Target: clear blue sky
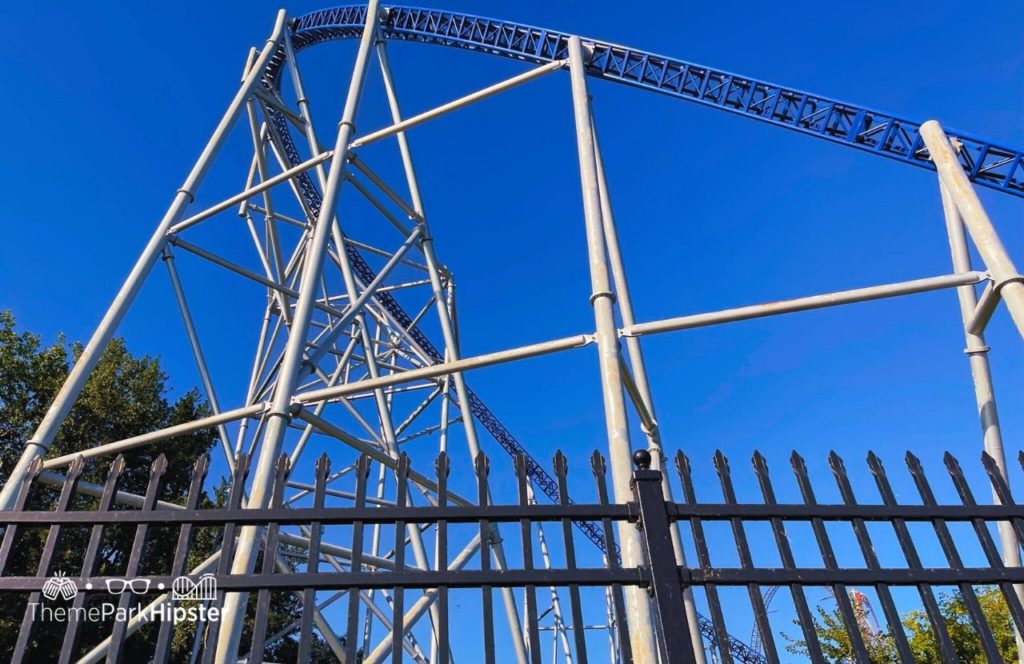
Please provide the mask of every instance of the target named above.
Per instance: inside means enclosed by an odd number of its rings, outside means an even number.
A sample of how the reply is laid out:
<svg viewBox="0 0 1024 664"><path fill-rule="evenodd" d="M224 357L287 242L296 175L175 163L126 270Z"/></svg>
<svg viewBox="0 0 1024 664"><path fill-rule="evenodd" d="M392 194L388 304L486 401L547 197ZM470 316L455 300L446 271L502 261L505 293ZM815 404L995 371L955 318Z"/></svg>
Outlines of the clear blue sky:
<svg viewBox="0 0 1024 664"><path fill-rule="evenodd" d="M0 220L7 241L0 244L0 306L13 309L21 325L51 339L60 331L72 339L87 339L235 90L248 47L263 43L279 5L262 3L5 4L0 10L8 34L0 43L8 101L0 110L6 131L0 172L6 194ZM595 81L591 87L638 318L645 320L951 272L935 177L931 173L703 107ZM782 482L791 448L807 455L825 499L836 497L823 454L832 447L843 454L865 497L875 497L862 460L869 447L882 453L896 475L903 449L915 449L940 480L940 451L953 450L975 476L980 438L954 293L940 293L660 336L644 342L666 446L689 451L700 471L699 491L716 496L709 456L716 447L731 455L734 474L747 478L749 453L760 448ZM435 5L593 36L847 100L915 119L937 118L946 125L1014 146L1024 144L1024 53L1020 48L1024 8L1013 2L894 3L883 8L815 3L652 3L642 9L622 3L471 2L446 0ZM586 331L592 324L568 81L560 74L424 127L411 134L439 252L458 279L464 352L469 355ZM479 372L470 381L515 434L545 461L559 446L578 457L605 444L594 353L584 352ZM523 65L481 55L413 44L395 44L391 62L408 112L426 108L523 70ZM235 405L248 379L245 359L258 333L251 314L232 332L231 307L250 306L235 299L234 282L200 282L183 275L197 293L195 311L225 403ZM121 330L134 352L161 354L179 391L198 382L162 270L157 270ZM1016 456L1024 430L1024 346L1002 310L988 328L994 375L1009 455ZM334 44L301 57L323 128L335 123L353 44ZM981 190L981 196L1018 265L1024 263L1024 201ZM368 86L363 129L384 125L378 76ZM296 16L324 5L298 1L287 8ZM754 483L741 482L741 499L754 497Z"/></svg>

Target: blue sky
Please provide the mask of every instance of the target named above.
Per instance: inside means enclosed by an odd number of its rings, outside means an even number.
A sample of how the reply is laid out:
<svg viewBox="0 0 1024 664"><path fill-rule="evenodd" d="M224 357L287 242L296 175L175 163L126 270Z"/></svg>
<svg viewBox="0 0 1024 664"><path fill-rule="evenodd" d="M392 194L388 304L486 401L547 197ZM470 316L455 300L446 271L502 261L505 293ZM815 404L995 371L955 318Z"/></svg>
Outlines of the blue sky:
<svg viewBox="0 0 1024 664"><path fill-rule="evenodd" d="M274 2L6 5L0 17L11 28L0 46L10 102L2 106L6 158L0 164L6 194L0 220L8 241L0 245L0 306L13 309L21 325L51 339L60 331L72 339L87 339L235 90L248 47L262 43L274 19ZM951 272L934 174L706 108L596 81L591 90L637 314L640 321ZM790 449L805 453L825 500L836 496L824 459L828 448L844 454L858 490L875 499L862 459L869 448L880 452L896 476L905 448L921 455L939 485L941 450L956 452L976 479L980 437L954 293L939 293L659 336L644 341L666 447L688 451L698 469L698 490L710 499L718 495L709 457L719 447L731 456L734 475L749 478L747 460L754 448L764 451L782 484ZM1024 8L1012 2L897 3L872 10L810 3L665 3L636 10L621 3L445 2L436 5L610 40L923 120L929 119L1009 145L1024 145L1024 56L1019 47ZM411 135L439 253L457 277L464 352L469 355L587 331L592 323L568 79L558 74L415 130ZM520 439L544 461L559 447L579 457L605 444L595 353L586 351L478 372L469 381ZM520 63L414 44L395 44L391 60L407 113L424 109L524 70ZM244 389L256 326L232 322L231 307L242 307L231 284L194 279L196 316L226 403ZM157 270L121 329L133 351L162 355L178 391L198 382L163 273ZM1002 310L987 331L1008 454L1015 458L1024 432L1024 345ZM300 56L322 127L334 126L354 45L333 44ZM980 195L1017 264L1024 262L1024 202L984 190ZM368 82L363 129L384 125L377 74ZM287 9L296 16L323 6L299 1ZM740 482L740 498L755 498L753 482Z"/></svg>

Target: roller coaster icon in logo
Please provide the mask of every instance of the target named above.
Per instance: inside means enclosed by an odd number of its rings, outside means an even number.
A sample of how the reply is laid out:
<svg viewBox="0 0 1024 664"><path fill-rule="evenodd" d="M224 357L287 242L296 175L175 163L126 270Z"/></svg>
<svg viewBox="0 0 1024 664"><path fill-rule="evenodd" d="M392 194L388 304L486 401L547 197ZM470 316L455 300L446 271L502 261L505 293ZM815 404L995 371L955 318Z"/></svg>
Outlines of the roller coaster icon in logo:
<svg viewBox="0 0 1024 664"><path fill-rule="evenodd" d="M212 600L216 599L217 587L216 578L211 574L205 574L196 581L192 581L188 576L182 576L175 579L172 585L172 598L175 600Z"/></svg>

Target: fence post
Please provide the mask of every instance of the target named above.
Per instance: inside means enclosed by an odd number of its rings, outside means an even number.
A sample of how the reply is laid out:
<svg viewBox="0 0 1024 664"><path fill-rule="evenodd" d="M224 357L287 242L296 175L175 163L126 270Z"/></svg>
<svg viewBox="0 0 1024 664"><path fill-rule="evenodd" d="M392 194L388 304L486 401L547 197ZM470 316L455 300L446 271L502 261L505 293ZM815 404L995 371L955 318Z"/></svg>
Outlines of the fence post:
<svg viewBox="0 0 1024 664"><path fill-rule="evenodd" d="M671 536L672 525L662 491L660 471L650 469L651 455L647 450L638 450L633 455L633 461L637 468L632 474L631 487L638 510L638 526L644 546L650 575L650 591L653 597L659 626L658 644L661 654L661 661L667 664L690 664L695 662L694 651L683 603L682 577L677 566Z"/></svg>

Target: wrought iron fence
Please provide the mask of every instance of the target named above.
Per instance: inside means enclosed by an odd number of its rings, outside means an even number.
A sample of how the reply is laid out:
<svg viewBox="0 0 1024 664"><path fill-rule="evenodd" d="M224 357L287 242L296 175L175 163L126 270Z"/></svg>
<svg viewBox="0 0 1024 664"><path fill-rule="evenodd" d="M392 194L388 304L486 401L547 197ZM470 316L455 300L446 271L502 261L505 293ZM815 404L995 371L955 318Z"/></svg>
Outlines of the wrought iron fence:
<svg viewBox="0 0 1024 664"><path fill-rule="evenodd" d="M764 457L755 452L752 465L761 501L739 501L727 457L716 452L713 463L723 499L713 502L698 499L690 458L679 452L674 468L683 492L683 502L664 501L662 471L651 469L648 452L636 453L630 503L610 502L602 455L591 456L596 500L585 504L569 501L567 458L558 452L553 461L559 500L555 505L534 503L525 457L516 462L518 500L508 504L491 503L485 483L489 462L483 454L476 460L477 502L453 501L448 491L449 459L439 455L434 479L415 474L404 453L396 463L397 502L382 505L367 494L367 458L358 462L348 505L326 505L326 497L343 495L329 487L330 461L325 455L317 462L309 507L287 507L281 499L290 470L286 456L278 464L272 503L268 509L242 509L248 458L239 457L233 481L219 505L211 505L204 488L208 459L197 459L184 505L158 502L166 461L162 455L152 464L145 495L128 509L117 503L126 462L120 456L110 467L102 488L83 489L84 460L74 461L65 477L39 482L39 465L21 488L14 511L0 513L0 592L8 606L25 607L21 622L0 627L16 633L13 661L122 659L126 641L144 624L154 631L152 661L167 662L177 621L165 608L202 606L202 629L196 629L193 650L200 662L212 661L218 636L216 613L228 592L248 592L255 605L251 633L243 647L249 662L261 662L269 640L297 632L299 661L310 661L313 631L332 630L352 663L377 654L359 651L360 594L383 589L390 593L390 656L392 661L429 659L406 624L410 609L436 603L433 662L450 660L453 633L451 593L467 589L479 593L480 658L487 662L508 660L495 633L492 593L499 588L517 588L523 603L529 661L541 662L540 589L561 587L569 598L567 633L577 662L586 662L593 645L587 638L583 590L602 588L610 606L611 659L633 662L622 588L632 586L648 589L658 624L657 645L666 664L696 661L682 598L687 588L698 592L711 618L696 630L720 661L780 661L780 626L772 622L765 589L787 588L791 597L799 653L814 662L826 662L818 602L807 595L811 588L827 589L833 597L852 661L872 662L872 638L883 632L901 661L914 661L914 650L903 627L893 590L903 586L914 590L943 661L958 661L957 649L937 594L945 587L958 591L981 651L989 661L1002 661L1001 648L979 600L979 586L997 587L1014 628L1024 633L1024 609L1019 595L1024 569L1004 567L996 543L1000 535L1024 544L1024 514L991 458L983 454L982 465L998 504L979 504L957 460L947 453L943 460L959 502L940 504L918 458L908 453L905 460L919 501L900 503L880 458L871 453L866 461L877 491L878 502L860 503L842 459L833 452L827 460L842 502L819 503L805 460L794 452L790 460L801 502L779 501ZM118 609L135 618L111 621L109 635L95 643L82 643L82 620L68 619L60 642L37 639L41 602L64 608L68 616L89 609L91 599L113 596ZM573 521L591 523L614 545L617 525L640 528L646 564L624 568L616 556L600 556L601 565L581 564L573 529ZM302 526L303 563L283 566L277 556L264 556L252 574L230 574L231 552L239 527L263 525L264 551L278 551L297 540L284 537L284 526ZM406 560L405 533L409 526L435 528L435 570ZM538 566L532 527L540 522L560 525L562 565ZM480 541L476 568L449 559L448 530L454 527L475 528ZM156 571L145 566L152 532L163 527L178 531L170 568ZM130 532L131 544L118 576L104 575L103 544L111 528ZM295 593L301 606L298 620L268 635L272 594ZM519 560L493 564L490 553L501 524L518 525ZM344 566L325 564L323 532L344 527L352 543ZM366 557L366 531L376 526L393 528L396 546L387 560ZM196 567L188 563L198 531L218 532L221 552ZM75 531L82 532L79 570L55 570L62 541ZM317 621L318 593L333 592L331 601L347 593L349 606L332 614L340 633ZM733 626L744 619L752 622L763 652L755 652L728 637L726 614ZM43 542L34 572L14 569L19 546L32 533ZM891 529L903 561L890 565L891 552L880 555L871 531L877 523ZM870 625L855 587L870 590L881 608L884 625ZM984 562L969 564L966 538L953 532L961 523L971 528ZM436 492L436 504L413 505L409 495L410 481ZM864 565L842 565L836 549L855 542ZM914 527L931 530L939 546L931 552ZM739 560L737 565L715 564L727 551L730 539ZM730 587L746 589L747 602L722 599ZM672 528L681 527L686 551L674 550ZM797 525L811 529L813 546L801 546ZM846 524L854 537L836 541L835 524ZM755 562L770 547L779 564L766 565ZM820 566L797 564L816 548ZM708 530L726 525L731 537L714 537ZM925 564L940 551L946 564ZM696 565L683 560L694 553Z"/></svg>

